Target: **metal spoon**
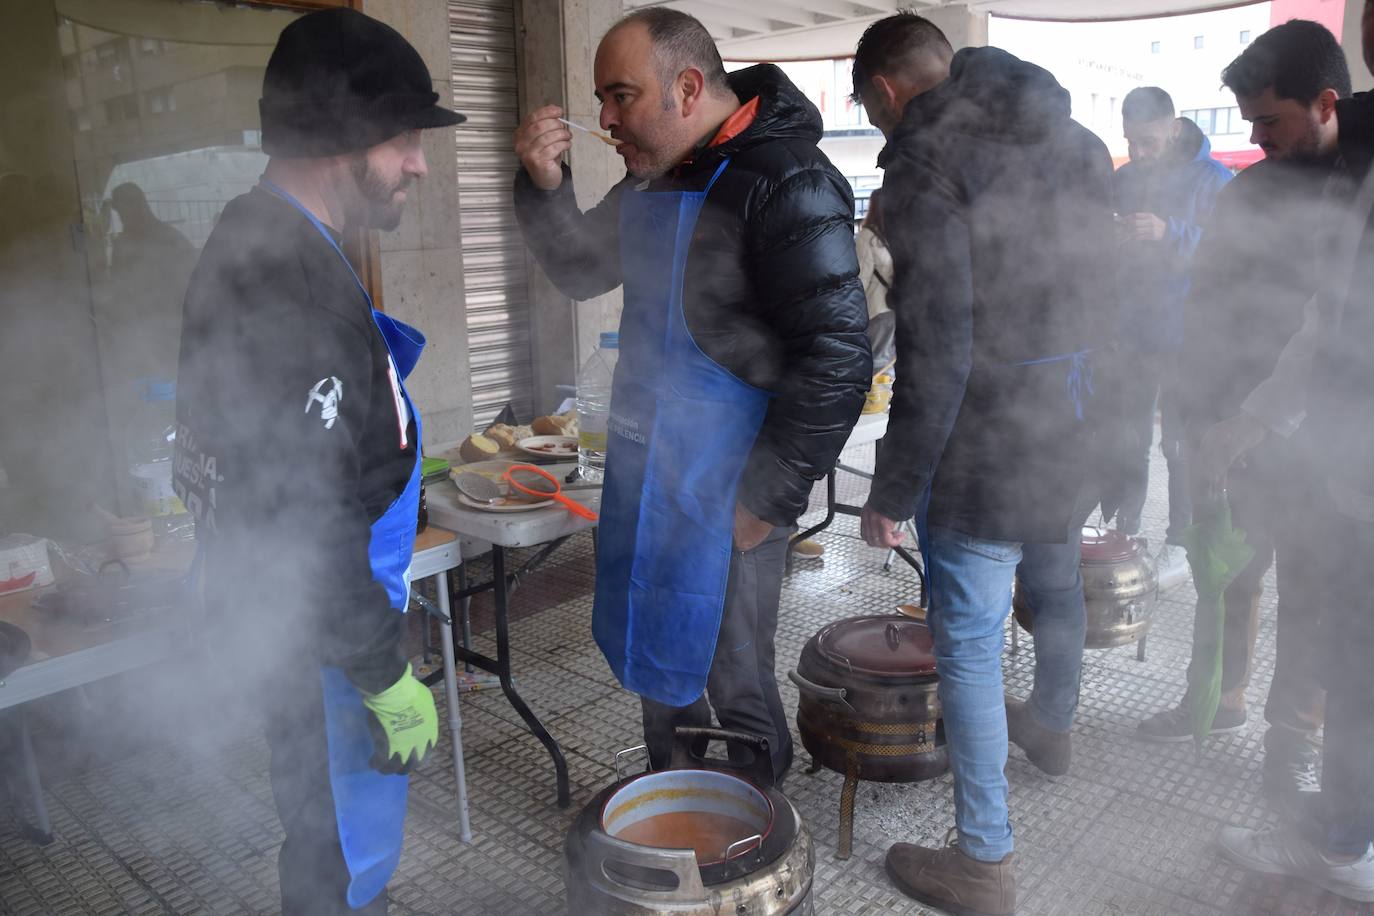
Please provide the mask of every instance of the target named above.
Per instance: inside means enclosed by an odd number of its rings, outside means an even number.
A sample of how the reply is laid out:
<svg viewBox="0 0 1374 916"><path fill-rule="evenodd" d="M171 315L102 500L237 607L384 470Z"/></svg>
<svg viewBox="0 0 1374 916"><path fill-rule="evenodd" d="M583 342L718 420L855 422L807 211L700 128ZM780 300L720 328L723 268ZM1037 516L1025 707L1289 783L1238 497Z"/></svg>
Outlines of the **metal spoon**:
<svg viewBox="0 0 1374 916"><path fill-rule="evenodd" d="M564 118L557 118L555 119L566 125L587 133L599 139L604 143L613 147L618 147L622 142L611 137L605 134Z"/></svg>
<svg viewBox="0 0 1374 916"><path fill-rule="evenodd" d="M461 493L475 502L488 505L492 504L499 500L503 495L501 486L495 482L484 476L473 472L464 472L453 476L455 485Z"/></svg>

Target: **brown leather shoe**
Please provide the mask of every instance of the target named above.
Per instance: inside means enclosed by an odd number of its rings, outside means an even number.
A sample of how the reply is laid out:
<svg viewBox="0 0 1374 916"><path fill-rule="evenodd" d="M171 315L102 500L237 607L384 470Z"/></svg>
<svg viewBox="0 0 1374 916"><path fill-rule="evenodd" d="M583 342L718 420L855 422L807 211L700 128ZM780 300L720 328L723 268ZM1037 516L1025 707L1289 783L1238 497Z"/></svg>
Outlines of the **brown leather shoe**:
<svg viewBox="0 0 1374 916"><path fill-rule="evenodd" d="M1057 732L1047 728L1038 722L1028 704L1011 698L1005 698L1009 740L1024 751L1028 760L1043 772L1051 776L1062 776L1069 772L1071 758L1071 738L1068 732Z"/></svg>
<svg viewBox="0 0 1374 916"><path fill-rule="evenodd" d="M933 849L902 843L894 844L886 855L885 868L892 881L905 895L955 916L1011 916L1015 911L1015 879L1012 853L998 863L985 863L972 858L959 849L955 841L950 840L945 848Z"/></svg>

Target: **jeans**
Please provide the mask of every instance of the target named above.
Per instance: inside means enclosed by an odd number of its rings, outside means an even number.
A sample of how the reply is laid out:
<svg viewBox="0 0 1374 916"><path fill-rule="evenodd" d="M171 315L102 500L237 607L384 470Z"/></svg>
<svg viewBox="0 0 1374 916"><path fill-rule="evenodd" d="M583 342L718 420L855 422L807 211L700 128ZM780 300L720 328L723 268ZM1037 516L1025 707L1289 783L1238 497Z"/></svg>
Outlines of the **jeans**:
<svg viewBox="0 0 1374 916"><path fill-rule="evenodd" d="M1062 732L1070 729L1077 701L1084 637L1085 619L1079 561L1081 545L1077 524L1065 544L1025 544L979 539L950 529L929 527L926 548L930 593L929 623L934 637L944 727L955 784L956 823L961 849L976 860L998 862L1014 848L1007 806L1008 787L1004 773L1008 744L1002 677L1003 624L1010 609L1012 581L1018 573L1035 609L1036 681L1030 707L1042 725Z"/></svg>
<svg viewBox="0 0 1374 916"><path fill-rule="evenodd" d="M764 541L749 552L733 551L720 630L704 696L686 707L672 707L641 697L644 731L653 770L666 769L671 759L674 731L677 726L711 726L712 708L722 728L746 732L768 739L775 779L781 780L792 762L793 752L788 716L781 699L776 678L774 643L787 548L795 527L776 527ZM737 749L731 748L732 757L742 756Z"/></svg>

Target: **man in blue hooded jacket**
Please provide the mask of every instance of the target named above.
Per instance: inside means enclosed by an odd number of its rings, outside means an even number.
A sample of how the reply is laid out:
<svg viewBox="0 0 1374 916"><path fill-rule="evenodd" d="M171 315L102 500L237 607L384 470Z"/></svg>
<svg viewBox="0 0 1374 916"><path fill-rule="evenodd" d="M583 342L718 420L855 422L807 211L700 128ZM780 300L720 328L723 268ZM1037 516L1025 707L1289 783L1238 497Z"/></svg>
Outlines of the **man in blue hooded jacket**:
<svg viewBox="0 0 1374 916"><path fill-rule="evenodd" d="M1193 258L1220 189L1231 179L1231 172L1211 157L1209 140L1192 121L1176 117L1169 93L1157 87L1138 87L1125 96L1121 111L1131 161L1116 172L1121 305L1117 367L1122 388L1120 406L1123 425L1113 466L1104 485L1103 514L1116 516L1117 528L1126 535L1138 533L1148 485L1149 454L1161 384L1183 341L1183 308L1190 284ZM1177 534L1191 523L1191 503L1177 416L1166 398L1162 405L1163 439L1161 446L1169 471L1169 527L1159 558L1161 577L1187 572L1182 550L1171 545Z"/></svg>

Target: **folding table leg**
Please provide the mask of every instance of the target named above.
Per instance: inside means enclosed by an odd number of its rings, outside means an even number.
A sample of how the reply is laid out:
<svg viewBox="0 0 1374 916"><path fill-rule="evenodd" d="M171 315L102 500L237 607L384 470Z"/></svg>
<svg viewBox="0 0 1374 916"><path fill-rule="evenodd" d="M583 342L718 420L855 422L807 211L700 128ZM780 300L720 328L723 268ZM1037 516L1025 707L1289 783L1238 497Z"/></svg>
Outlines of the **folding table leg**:
<svg viewBox="0 0 1374 916"><path fill-rule="evenodd" d="M799 543L826 529L834 520L836 513L837 498L836 489L836 469L832 468L827 475L826 479L827 493L827 512L825 518L818 524L793 536L789 542L785 562L785 572L790 574L794 563L792 548L795 544Z"/></svg>
<svg viewBox="0 0 1374 916"><path fill-rule="evenodd" d="M498 673L503 692L512 706L525 722L532 732L544 745L552 758L556 772L557 797L559 807L566 808L570 803L569 779L566 760L558 744L516 691L512 679L510 661L508 607L508 593L505 563L505 550L502 546L492 545Z"/></svg>
<svg viewBox="0 0 1374 916"><path fill-rule="evenodd" d="M42 784L33 750L27 708L21 705L3 717L14 723L21 774L29 795L34 822L30 824L19 817L21 829L26 837L45 847L53 842L51 822L44 798Z"/></svg>
<svg viewBox="0 0 1374 916"><path fill-rule="evenodd" d="M448 722L451 732L453 759L457 792L460 840L465 843L472 843L461 731L462 727L459 704L460 699L456 683L456 667L452 627L440 625L439 629L443 663L445 692L448 711ZM437 575L438 603L441 611L452 619L449 588L446 574Z"/></svg>

